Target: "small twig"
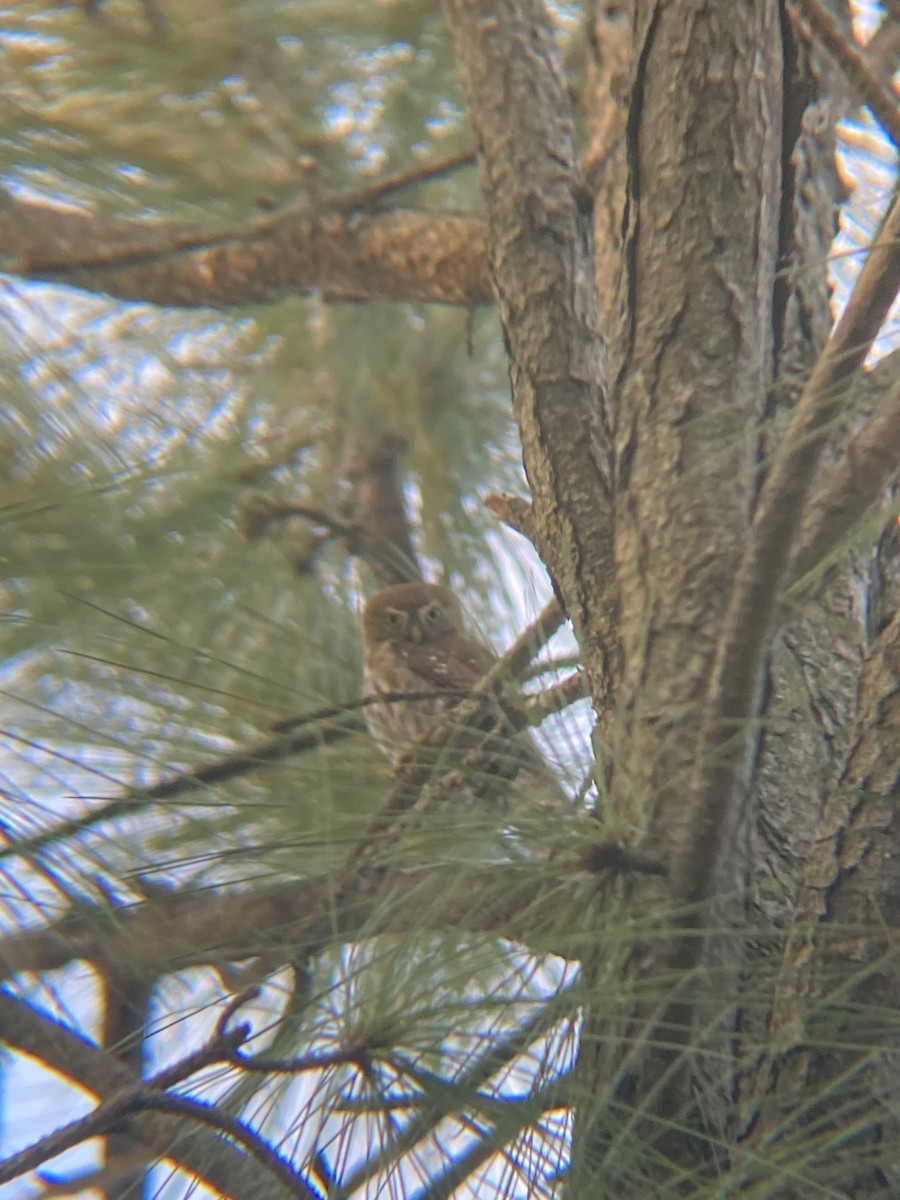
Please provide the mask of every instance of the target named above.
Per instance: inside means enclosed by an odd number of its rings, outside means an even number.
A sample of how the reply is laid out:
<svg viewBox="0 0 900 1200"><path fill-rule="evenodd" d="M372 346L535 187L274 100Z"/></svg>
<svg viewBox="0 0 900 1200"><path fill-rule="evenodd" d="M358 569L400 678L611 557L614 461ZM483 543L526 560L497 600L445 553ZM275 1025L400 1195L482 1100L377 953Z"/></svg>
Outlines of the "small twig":
<svg viewBox="0 0 900 1200"><path fill-rule="evenodd" d="M416 692L397 692L383 693L346 702L340 706L325 708L277 721L270 726L272 732L287 733L304 726L336 718L347 712L364 709L369 706L384 703L392 703L451 698L455 695L462 699L469 693L463 691L455 692L446 689Z"/></svg>
<svg viewBox="0 0 900 1200"><path fill-rule="evenodd" d="M271 1073L298 1073L352 1063L368 1062L372 1049L361 1045L328 1053L289 1058L267 1057L263 1055L245 1055L240 1052L240 1046L246 1042L250 1031L249 1025L238 1026L236 1031L229 1034L226 1029L227 1023L243 1005L258 997L260 993L259 985L250 985L232 998L225 1007L217 1020L211 1045L221 1047L221 1060L247 1071Z"/></svg>
<svg viewBox="0 0 900 1200"><path fill-rule="evenodd" d="M547 675L559 673L563 671L573 671L581 668L583 657L578 651L573 653L550 659L534 661L519 677L523 683L531 682Z"/></svg>
<svg viewBox="0 0 900 1200"><path fill-rule="evenodd" d="M156 801L173 799L199 789L208 784L224 782L295 754L307 752L365 731L363 717L343 706L318 711L329 715L310 722L298 717L302 724L312 723L311 728L287 735L282 734L247 747L145 788L129 789L121 796L95 810L61 822L28 838L13 840L0 848L0 859L32 855L61 840L84 832L101 823L127 816ZM9 731L3 731L6 737L23 740ZM30 742L40 748L40 743Z"/></svg>
<svg viewBox="0 0 900 1200"><path fill-rule="evenodd" d="M328 1053L312 1054L290 1058L274 1057L270 1058L260 1055L243 1055L236 1051L229 1061L235 1066L247 1071L263 1073L298 1074L310 1071L327 1069L336 1066L355 1065L360 1067L370 1065L371 1053L363 1047L357 1046Z"/></svg>
<svg viewBox="0 0 900 1200"><path fill-rule="evenodd" d="M319 443L328 434L333 433L333 427L329 424L311 433L304 433L289 440L273 436L263 439L263 444L270 442L277 442L277 453L257 461L252 461L236 472L235 479L240 484L253 484L259 477L269 475L276 469L289 465L304 451Z"/></svg>
<svg viewBox="0 0 900 1200"><path fill-rule="evenodd" d="M549 715L560 712L580 700L590 696L588 681L584 673L577 671L558 684L528 697L525 703L525 709L529 719L529 724L538 724Z"/></svg>
<svg viewBox="0 0 900 1200"><path fill-rule="evenodd" d="M793 0L787 10L803 33L807 33L802 21L798 21L796 11L798 7L811 26L814 35L838 63L858 95L896 147L900 150L900 110L893 92L880 82L869 64L865 50L851 43L838 23L816 0Z"/></svg>
<svg viewBox="0 0 900 1200"><path fill-rule="evenodd" d="M295 517L302 517L314 525L323 527L330 535L351 540L356 532L356 526L340 519L313 506L302 504L274 504L256 507L244 516L244 535L251 541L259 540L267 532L270 525L288 520Z"/></svg>
<svg viewBox="0 0 900 1200"><path fill-rule="evenodd" d="M405 189L430 181L457 170L474 164L477 160L474 151L460 151L375 182L367 186L341 193L318 197L311 196L308 190L294 196L253 224L256 233L268 231L282 222L299 214L307 217L313 208L332 212L349 213L373 209L388 196Z"/></svg>
<svg viewBox="0 0 900 1200"><path fill-rule="evenodd" d="M608 841L588 846L579 858L585 870L595 874L647 875L664 877L668 874L665 865L618 842Z"/></svg>
<svg viewBox="0 0 900 1200"><path fill-rule="evenodd" d="M329 206L338 211L352 211L371 208L387 196L404 189L425 183L476 163L475 151L466 149L397 174L363 188L334 197Z"/></svg>
<svg viewBox="0 0 900 1200"><path fill-rule="evenodd" d="M243 1005L259 997L261 990L258 984L251 984L238 992L226 1003L218 1017L214 1029L213 1040L219 1039L223 1041L227 1038L226 1026L229 1021Z"/></svg>
<svg viewBox="0 0 900 1200"><path fill-rule="evenodd" d="M394 1092L389 1096L381 1095L376 1099L363 1095L349 1099L344 1097L335 1104L332 1110L332 1115L350 1116L354 1117L371 1116L377 1113L412 1113L424 1111L427 1103L426 1099L420 1092Z"/></svg>
<svg viewBox="0 0 900 1200"><path fill-rule="evenodd" d="M534 531L534 517L532 505L523 498L506 494L495 493L485 497L484 504L495 516L500 521L535 544Z"/></svg>
<svg viewBox="0 0 900 1200"><path fill-rule="evenodd" d="M243 523L244 535L251 541L264 536L272 524L300 517L320 531L311 538L299 562L299 568L304 574L311 570L315 556L322 547L335 539L343 539L347 554L363 558L381 586L403 582L420 581L423 577L416 555L404 498L404 480L398 460L408 445L401 436L389 433L364 450L357 449L346 473L353 490L344 515L339 516L312 505L302 503L256 504L248 507Z"/></svg>
<svg viewBox="0 0 900 1200"><path fill-rule="evenodd" d="M567 618L555 596L547 604L535 620L519 635L515 641L499 658L489 674L496 680L506 677L519 678L540 651L559 629Z"/></svg>

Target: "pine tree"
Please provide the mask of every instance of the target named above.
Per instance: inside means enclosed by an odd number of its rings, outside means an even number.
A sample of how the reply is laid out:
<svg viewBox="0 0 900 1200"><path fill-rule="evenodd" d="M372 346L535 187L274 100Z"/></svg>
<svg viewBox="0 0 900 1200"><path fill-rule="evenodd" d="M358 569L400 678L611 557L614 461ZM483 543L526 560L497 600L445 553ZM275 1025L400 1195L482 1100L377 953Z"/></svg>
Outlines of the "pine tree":
<svg viewBox="0 0 900 1200"><path fill-rule="evenodd" d="M383 5L235 2L45 5L25 0L4 12L3 405L5 638L0 1038L8 1049L0 1183L106 1196L183 1195L196 1183L238 1200L271 1196L864 1197L898 1192L896 805L900 756L897 464L900 460L900 383L890 310L900 279L896 5L824 8L823 0L594 0L578 11L533 0L394 0ZM502 657L490 680L394 770L365 732L358 610L376 588L413 577L445 582L462 595L472 629ZM568 799L535 807L497 769L496 740L531 725ZM486 736L484 695L498 685L509 702Z"/></svg>

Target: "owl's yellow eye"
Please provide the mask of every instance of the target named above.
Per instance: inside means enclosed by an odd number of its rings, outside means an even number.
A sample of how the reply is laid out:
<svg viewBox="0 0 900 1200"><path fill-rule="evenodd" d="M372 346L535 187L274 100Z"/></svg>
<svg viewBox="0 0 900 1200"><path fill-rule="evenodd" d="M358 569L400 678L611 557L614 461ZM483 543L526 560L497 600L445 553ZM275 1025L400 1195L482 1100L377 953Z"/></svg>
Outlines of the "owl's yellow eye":
<svg viewBox="0 0 900 1200"><path fill-rule="evenodd" d="M441 619L443 615L443 611L438 604L432 604L425 608L422 613L423 620L427 623L433 624Z"/></svg>
<svg viewBox="0 0 900 1200"><path fill-rule="evenodd" d="M403 614L395 610L388 610L385 614L385 618L388 628L395 629L400 628L403 623Z"/></svg>

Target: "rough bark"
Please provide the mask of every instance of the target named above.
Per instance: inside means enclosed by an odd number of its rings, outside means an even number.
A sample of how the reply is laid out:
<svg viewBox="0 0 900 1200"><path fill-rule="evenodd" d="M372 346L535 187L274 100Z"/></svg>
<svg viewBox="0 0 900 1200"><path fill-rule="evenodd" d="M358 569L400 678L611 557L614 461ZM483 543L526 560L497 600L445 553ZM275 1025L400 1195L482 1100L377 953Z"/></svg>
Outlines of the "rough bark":
<svg viewBox="0 0 900 1200"><path fill-rule="evenodd" d="M609 587L611 576L611 442L607 419L604 349L597 316L588 212L574 150L570 105L547 14L539 0L517 5L446 1L445 7L475 135L482 189L488 212L490 266L510 359L512 396L533 503L529 532L550 571L580 641L595 701L601 709L607 698L612 621Z"/></svg>
<svg viewBox="0 0 900 1200"><path fill-rule="evenodd" d="M209 232L134 221L106 220L6 198L0 209L0 251L8 269L33 280L58 282L123 299L172 307L226 307L278 301L289 295L320 294L325 300L358 302L372 300L440 303L469 307L492 302L493 293L488 275L484 220L478 215L401 210L379 213L343 211L337 200L331 210L257 219L232 232Z"/></svg>
<svg viewBox="0 0 900 1200"><path fill-rule="evenodd" d="M773 371L771 296L777 252L772 205L780 190L781 116L781 46L777 7L767 3L744 5L637 5L636 73L625 137L629 168L625 206L629 236L622 248L628 329L613 395L617 472L616 557L622 674L617 689L616 770L611 785L616 812L649 835L652 846L667 857L685 829L683 802L696 748L697 707L705 692L733 578L751 517L757 433Z"/></svg>

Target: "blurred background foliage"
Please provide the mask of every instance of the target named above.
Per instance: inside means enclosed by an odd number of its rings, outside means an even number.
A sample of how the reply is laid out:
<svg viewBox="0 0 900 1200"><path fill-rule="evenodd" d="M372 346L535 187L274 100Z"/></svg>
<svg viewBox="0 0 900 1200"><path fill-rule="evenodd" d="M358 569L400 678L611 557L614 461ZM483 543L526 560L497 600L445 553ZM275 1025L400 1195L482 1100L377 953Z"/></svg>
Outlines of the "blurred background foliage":
<svg viewBox="0 0 900 1200"><path fill-rule="evenodd" d="M163 310L7 276L0 292L3 635L2 693L4 820L18 836L118 793L121 785L146 785L263 737L275 719L358 696L360 668L357 610L373 579L336 541L309 557L311 526L303 517L272 523L252 537L258 510L294 504L339 513L352 454L392 430L406 439L407 499L428 573L462 590L474 627L500 649L550 594L545 574L522 539L498 526L481 502L486 493L524 488L495 313L397 305L324 305L316 297L239 311ZM216 1L164 8L165 40L156 43L142 3L109 2L94 10L26 1L0 9L3 56L2 182L12 195L91 213L232 229L272 204L344 191L466 148L470 141L438 4L401 1L371 5ZM319 870L385 790L387 769L363 737L331 749L283 761L131 819L125 827L99 827L66 849L46 851L68 893L95 892L98 877L241 878L246 872ZM403 206L467 209L478 207L476 172L469 167L401 194ZM560 36L576 31L574 14L560 10ZM6 911L13 925L24 918L17 900ZM567 740L584 753L577 728Z"/></svg>
<svg viewBox="0 0 900 1200"><path fill-rule="evenodd" d="M405 438L406 497L428 575L461 589L474 627L500 649L550 595L545 573L522 539L499 527L481 503L487 492L524 489L496 314L403 305L325 305L316 297L238 311L164 310L10 276L0 280L0 575L3 651L0 669L0 816L6 834L17 838L268 737L273 720L357 697L362 664L357 612L374 579L337 541L309 555L313 529L302 517L256 526L258 512L300 504L335 515L347 497L347 464L389 430ZM164 41L146 18L156 7L117 0L96 7L19 1L0 7L0 176L11 196L107 218L112 215L209 231L233 230L277 205L357 188L470 146L448 39L436 0L365 4L216 0L163 5ZM390 773L366 736L279 761L47 846L38 861L1 863L3 930L43 925L80 898L134 900L156 886L212 886L321 871L341 860L389 785ZM162 980L155 991L142 1055L149 1064L177 1053L209 1024L209 1005L222 991L208 970ZM85 1108L84 1096L13 1058L6 1073L6 1153ZM91 972L76 964L17 984L38 1003L95 1038L104 1020L104 995ZM234 1089L231 1108L280 1124L286 1140L334 1103L328 1088L287 1112L260 1082ZM469 167L400 194L404 207L478 208L476 171ZM311 1035L338 1019L340 986L324 984L324 1011L309 1018ZM380 972L353 993L366 1010L384 991ZM256 1008L281 1010L292 984L283 980ZM423 1004L434 1004L434 966L419 986ZM584 735L568 721L564 740L584 755ZM92 1155L82 1149L64 1159L72 1171ZM422 970L422 956L410 953L405 977ZM412 1021L409 987L396 1013ZM385 971L400 980L396 949ZM4 1194L32 1194L24 1181Z"/></svg>

